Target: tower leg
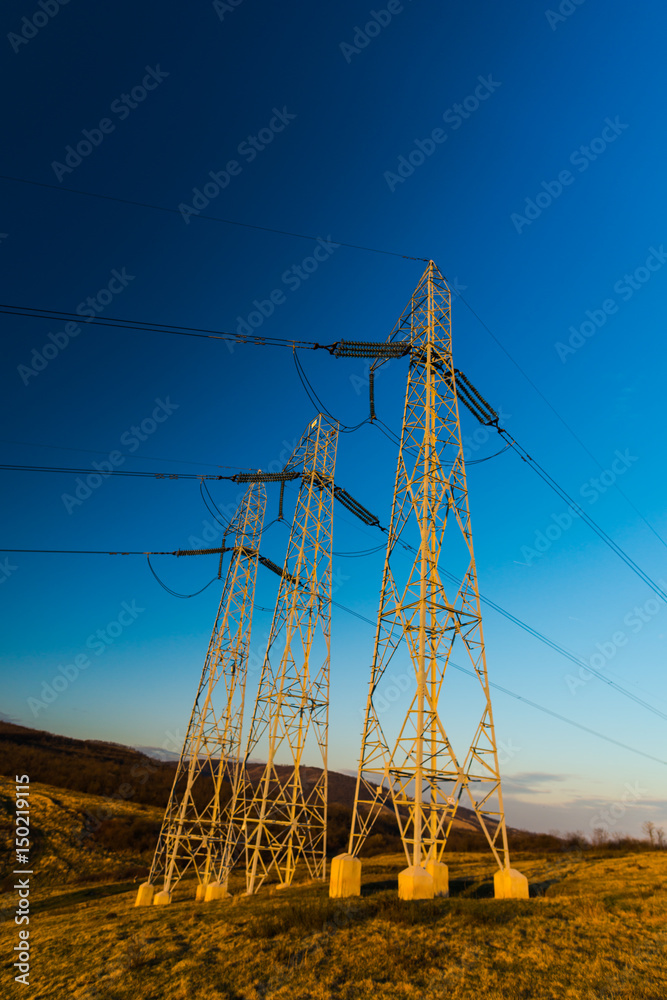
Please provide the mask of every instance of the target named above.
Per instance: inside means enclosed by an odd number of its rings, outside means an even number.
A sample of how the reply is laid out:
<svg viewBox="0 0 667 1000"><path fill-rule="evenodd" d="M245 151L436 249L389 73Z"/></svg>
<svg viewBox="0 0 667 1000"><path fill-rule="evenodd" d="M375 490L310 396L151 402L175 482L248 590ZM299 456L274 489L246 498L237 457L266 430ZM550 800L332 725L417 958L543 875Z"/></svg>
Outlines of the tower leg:
<svg viewBox="0 0 667 1000"><path fill-rule="evenodd" d="M449 870L447 865L434 861L428 861L425 866L426 871L430 874L433 879L434 885L434 896L449 897Z"/></svg>
<svg viewBox="0 0 667 1000"><path fill-rule="evenodd" d="M433 876L422 867L413 865L401 871L398 877L398 899L407 900L433 899L435 894L435 885Z"/></svg>
<svg viewBox="0 0 667 1000"><path fill-rule="evenodd" d="M145 882L139 886L134 906L148 906L152 904L155 891L155 886L149 882Z"/></svg>
<svg viewBox="0 0 667 1000"><path fill-rule="evenodd" d="M496 899L502 898L529 899L529 886L527 878L515 869L511 868L504 868L495 872L494 879L494 891Z"/></svg>
<svg viewBox="0 0 667 1000"><path fill-rule="evenodd" d="M361 870L362 864L359 859L350 854L342 854L332 858L331 867L329 894L330 898L346 898L360 895Z"/></svg>
<svg viewBox="0 0 667 1000"><path fill-rule="evenodd" d="M206 902L215 901L229 897L230 895L225 885L217 881L215 881L208 884L206 888L205 896L204 898Z"/></svg>

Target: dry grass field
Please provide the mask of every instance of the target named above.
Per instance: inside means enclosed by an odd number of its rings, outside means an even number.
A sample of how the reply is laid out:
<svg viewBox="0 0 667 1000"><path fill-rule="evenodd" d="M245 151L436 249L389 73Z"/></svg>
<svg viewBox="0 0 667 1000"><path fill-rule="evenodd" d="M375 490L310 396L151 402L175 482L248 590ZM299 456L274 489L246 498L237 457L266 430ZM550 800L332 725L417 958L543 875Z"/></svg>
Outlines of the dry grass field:
<svg viewBox="0 0 667 1000"><path fill-rule="evenodd" d="M565 1000L667 1000L667 851L626 852L597 848L567 853L516 853L512 863L530 878L530 901L497 901L492 898L493 868L489 854L450 853L451 898L410 904L397 900L396 875L405 862L400 855L383 855L364 860L362 898L332 901L322 883L298 884L284 891L268 885L253 898L244 897L240 878L232 879L230 900L195 904L193 882L181 882L169 907L134 908L137 885L132 876L144 868L152 849L114 849L107 839L79 838L82 828L94 833L102 815L113 831L149 828L162 815L159 808L34 784L32 790L35 841L29 933L33 955L29 988L13 982L12 949L19 940L13 918L16 901L9 878L2 883L0 938L1 998L28 996L37 1000L314 1000L446 1000ZM0 818L11 846L11 782L0 778Z"/></svg>
<svg viewBox="0 0 667 1000"><path fill-rule="evenodd" d="M35 951L28 995L38 1000L251 1000L337 998L355 1000L470 998L490 1000L563 1000L664 1000L667 995L667 855L662 852L617 857L517 858L515 863L528 875L537 895L527 901L496 901L490 897L492 869L484 855L451 856L452 893L449 899L412 903L398 902L394 878L402 863L400 856L379 857L365 862L361 899L331 901L321 884L298 885L288 890L267 889L253 898L243 897L240 885L232 885L233 899L207 904L194 904L191 884L182 883L170 907L133 908L136 887L132 882L56 887L36 893L30 924ZM12 983L9 956L16 931L5 921L1 936L5 983L1 996L21 995L24 987Z"/></svg>

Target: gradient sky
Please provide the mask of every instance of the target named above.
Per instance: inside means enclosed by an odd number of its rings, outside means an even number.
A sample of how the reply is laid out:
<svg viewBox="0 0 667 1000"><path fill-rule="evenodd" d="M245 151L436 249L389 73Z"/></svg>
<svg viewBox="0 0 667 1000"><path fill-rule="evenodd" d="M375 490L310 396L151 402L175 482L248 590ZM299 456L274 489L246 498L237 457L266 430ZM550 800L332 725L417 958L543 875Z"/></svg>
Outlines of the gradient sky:
<svg viewBox="0 0 667 1000"><path fill-rule="evenodd" d="M106 315L235 331L275 289L284 294L259 333L320 341L386 338L421 275L423 263L405 257L433 258L494 335L458 300L453 309L455 361L502 414L507 428L655 579L667 578L664 540L664 322L667 286L664 102L666 11L657 2L632 9L616 0L554 5L414 1L387 5L238 3L66 5L44 22L37 4L7 0L2 11L4 113L0 225L2 303L70 311L113 284ZM124 469L215 472L215 466L260 467L284 461L313 413L289 351L87 325L35 375L25 371L64 324L3 315L3 462L87 468L120 450ZM186 601L159 589L142 557L12 555L3 570L3 713L14 720L68 735L159 747L185 729L219 597L219 584ZM512 452L468 469L480 591L587 660L622 630L628 638L603 664L606 675L665 712L666 607L583 524L575 523L537 557L527 552L565 507ZM638 831L644 819L666 822L665 766L626 752L496 692L494 706L511 825L590 831L606 810L609 831ZM170 550L190 544L212 522L195 482L111 478L70 511L62 498L76 487L73 475L2 472L4 547ZM664 721L595 678L572 689L573 665L489 610L485 623L490 679L556 712L657 757L665 758ZM332 661L330 760L336 769L355 768L372 641L371 627L336 609ZM387 523L396 453L390 442L369 426L341 437L336 480ZM365 364L303 351L300 360L328 407L348 426L366 417ZM27 701L86 648L87 637L117 619L124 602L143 609L57 700L34 716ZM402 257L337 246L304 281L293 276L318 243L201 218L192 212L194 193L236 161L204 215L395 252ZM372 619L377 612L382 553L363 559L336 558L337 600ZM154 565L172 589L189 594L216 576L217 557L184 561L162 557ZM394 430L400 427L405 367L396 361L377 384L377 412ZM377 532L340 516L334 548L344 552L380 544ZM266 554L280 562L288 532L278 523L262 540ZM148 418L164 402L170 415L141 442L129 430ZM467 458L478 459L499 450L492 438L469 442ZM210 487L222 507L235 502L239 487L223 482ZM601 490L591 484L619 453L614 483ZM258 601L270 606L278 580L260 576ZM64 188L159 206L169 212L72 193ZM254 647L260 650L270 615L258 613ZM79 161L66 151L86 138L94 140ZM277 492L270 492L267 521L276 516ZM479 429L465 414L464 435Z"/></svg>

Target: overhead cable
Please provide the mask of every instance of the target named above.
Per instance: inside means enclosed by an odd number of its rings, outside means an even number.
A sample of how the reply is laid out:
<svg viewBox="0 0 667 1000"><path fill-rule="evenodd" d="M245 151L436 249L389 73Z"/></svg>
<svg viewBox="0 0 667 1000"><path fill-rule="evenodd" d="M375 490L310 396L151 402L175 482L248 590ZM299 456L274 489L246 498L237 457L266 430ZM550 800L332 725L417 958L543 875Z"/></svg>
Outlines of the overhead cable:
<svg viewBox="0 0 667 1000"><path fill-rule="evenodd" d="M76 194L88 197L155 210L181 216L180 210L134 200L96 193L73 188L25 179L10 175L0 175L0 179L13 181L19 183ZM239 227L312 241L317 241L320 237L303 234L226 219L215 217L199 212L192 217ZM329 236L329 240L339 246L380 254L394 256L409 260L428 262L429 258L412 256L380 248L364 246L341 241L333 241Z"/></svg>

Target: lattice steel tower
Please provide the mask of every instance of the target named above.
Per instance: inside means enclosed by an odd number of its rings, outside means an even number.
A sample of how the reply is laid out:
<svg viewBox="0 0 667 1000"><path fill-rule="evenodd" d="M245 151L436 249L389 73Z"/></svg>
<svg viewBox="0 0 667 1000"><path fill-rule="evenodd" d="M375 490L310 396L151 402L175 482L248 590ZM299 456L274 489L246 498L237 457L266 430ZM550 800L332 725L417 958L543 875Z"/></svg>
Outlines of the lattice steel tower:
<svg viewBox="0 0 667 1000"><path fill-rule="evenodd" d="M409 867L399 875L399 896L418 899L448 892L448 871L441 861L460 799L465 796L477 816L498 866L495 895L527 895L525 879L510 867L495 734L487 672L452 351L450 289L432 260L389 339L407 344L410 355L405 406L364 727L348 853L333 860L330 895L358 895L361 866L357 856L380 811L392 801ZM395 740L387 740L377 707L380 684L391 662L393 671L402 667L413 682L406 686L404 716L394 720ZM475 675L474 691L454 701L446 697L445 674L459 653ZM466 748L463 757L458 756L447 733L464 728L460 741ZM444 585L439 567L456 573L458 585ZM464 709L473 715L467 731L462 724Z"/></svg>
<svg viewBox="0 0 667 1000"><path fill-rule="evenodd" d="M282 579L280 583L247 745L246 760L258 753L266 762L259 782L243 781L231 808L230 836L237 839L245 860L247 894L253 893L271 873L284 885L291 884L298 861L304 862L310 877L326 877L327 757L332 567L332 522L338 425L320 414L307 428L284 472L301 467L301 478ZM304 760L317 760L323 771L313 782L304 770Z"/></svg>
<svg viewBox="0 0 667 1000"><path fill-rule="evenodd" d="M217 880L224 865L227 819L221 799L223 780L228 782L234 796L241 776L241 739L252 613L261 535L266 505L266 492L263 483L255 482L249 485L226 533L232 554L212 635L148 880L139 889L136 905L171 902L171 889L187 872L195 874L198 881L197 898L217 898L225 893ZM154 896L155 888L160 882L163 888Z"/></svg>

